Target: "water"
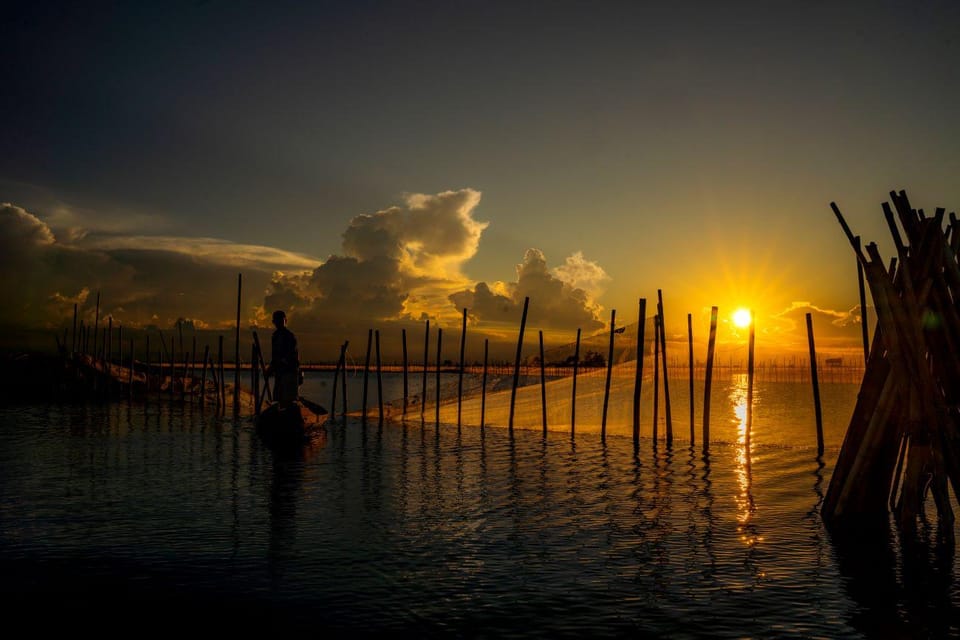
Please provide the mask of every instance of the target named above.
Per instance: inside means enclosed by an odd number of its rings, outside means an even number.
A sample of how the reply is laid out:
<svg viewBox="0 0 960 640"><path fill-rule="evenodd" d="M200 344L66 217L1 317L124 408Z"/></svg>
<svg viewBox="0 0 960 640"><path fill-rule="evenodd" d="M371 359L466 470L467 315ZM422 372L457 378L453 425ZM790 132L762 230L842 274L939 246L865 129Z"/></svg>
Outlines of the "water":
<svg viewBox="0 0 960 640"><path fill-rule="evenodd" d="M479 637L544 636L795 637L933 637L959 634L954 558L925 545L903 551L894 541L837 545L817 515L840 440L833 436L822 464L816 460L815 442L800 445L757 434L749 452L742 437L722 438L707 457L682 445L669 450L644 437L637 457L628 438L565 433L466 428L350 422L329 425L326 435L295 455L277 455L262 446L249 421L206 415L193 407L154 405L32 406L0 409L6 440L0 452L0 577L9 623L29 622L34 630L96 628L106 633L282 630L409 633ZM771 402L775 414L785 433L807 433L791 423L789 401ZM825 416L853 405L846 391L825 405ZM738 409L735 392L714 409L726 419ZM793 421L804 422L807 410L796 406ZM936 526L930 523L921 533L929 542ZM782 396L809 399L808 389ZM36 617L36 608L57 613Z"/></svg>

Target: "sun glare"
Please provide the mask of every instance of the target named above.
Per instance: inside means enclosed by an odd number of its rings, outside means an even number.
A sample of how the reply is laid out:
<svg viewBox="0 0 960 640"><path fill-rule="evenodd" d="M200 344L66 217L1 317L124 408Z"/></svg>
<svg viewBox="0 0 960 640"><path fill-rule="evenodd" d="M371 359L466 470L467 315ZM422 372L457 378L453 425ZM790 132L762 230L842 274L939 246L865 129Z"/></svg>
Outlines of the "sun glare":
<svg viewBox="0 0 960 640"><path fill-rule="evenodd" d="M752 316L750 310L743 308L739 308L734 313L732 317L733 323L740 328L745 328L749 327L752 321Z"/></svg>

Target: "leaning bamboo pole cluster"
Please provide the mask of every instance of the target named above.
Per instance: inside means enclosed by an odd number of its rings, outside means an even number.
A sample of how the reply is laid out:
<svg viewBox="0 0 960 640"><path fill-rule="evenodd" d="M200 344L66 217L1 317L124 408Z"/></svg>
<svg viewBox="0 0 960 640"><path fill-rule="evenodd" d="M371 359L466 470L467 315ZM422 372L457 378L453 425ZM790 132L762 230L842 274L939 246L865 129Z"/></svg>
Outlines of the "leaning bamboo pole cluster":
<svg viewBox="0 0 960 640"><path fill-rule="evenodd" d="M937 509L940 539L953 545L953 515L947 485L950 481L955 495L960 495L960 434L958 416L960 397L960 223L953 212L944 228L945 210L939 207L931 218L912 207L904 191L890 193L893 204L883 203L882 208L898 254L887 264L873 242L862 248L859 236L853 234L835 203L831 205L855 253L873 298L878 320L859 394L821 511L827 524L858 524L873 517L885 521L891 509L902 533L914 534L928 492L932 494Z"/></svg>

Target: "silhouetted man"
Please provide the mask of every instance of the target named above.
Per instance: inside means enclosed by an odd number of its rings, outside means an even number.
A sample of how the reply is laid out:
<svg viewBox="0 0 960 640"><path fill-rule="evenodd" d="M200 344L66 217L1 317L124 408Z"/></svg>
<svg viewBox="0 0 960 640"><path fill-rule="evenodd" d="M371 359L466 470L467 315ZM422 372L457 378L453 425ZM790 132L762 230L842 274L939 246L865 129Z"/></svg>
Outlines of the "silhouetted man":
<svg viewBox="0 0 960 640"><path fill-rule="evenodd" d="M273 312L272 321L276 328L272 335L272 348L271 361L267 371L267 375L273 374L275 378L275 397L279 409L283 410L291 407L298 397L299 375L299 357L296 337L286 326L286 315L284 311L278 310Z"/></svg>

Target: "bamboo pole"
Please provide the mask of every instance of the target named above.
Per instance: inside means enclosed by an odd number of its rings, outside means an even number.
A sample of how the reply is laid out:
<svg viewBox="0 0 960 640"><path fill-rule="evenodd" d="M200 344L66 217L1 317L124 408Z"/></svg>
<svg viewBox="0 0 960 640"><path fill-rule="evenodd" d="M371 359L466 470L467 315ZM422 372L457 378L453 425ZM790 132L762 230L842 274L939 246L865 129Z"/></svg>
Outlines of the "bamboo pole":
<svg viewBox="0 0 960 640"><path fill-rule="evenodd" d="M816 422L818 455L822 456L824 452L823 432L822 421L822 415L817 372L817 363L812 321L812 317L811 313L806 313L806 322L809 348L812 386L813 391Z"/></svg>
<svg viewBox="0 0 960 640"><path fill-rule="evenodd" d="M75 354L77 350L77 327L78 307L77 303L73 303L73 317L71 339L71 357Z"/></svg>
<svg viewBox="0 0 960 640"><path fill-rule="evenodd" d="M164 374L164 362L163 358L164 352L162 349L158 349L158 376L157 393L158 401L162 400L162 385Z"/></svg>
<svg viewBox="0 0 960 640"><path fill-rule="evenodd" d="M463 383L464 367L467 321L467 309L463 308L462 325L459 356L458 387L457 426L459 430L461 426L462 403Z"/></svg>
<svg viewBox="0 0 960 640"><path fill-rule="evenodd" d="M191 398L195 395L196 381L195 382L196 364L196 335L195 331L192 340L192 346L191 351L189 375L191 382Z"/></svg>
<svg viewBox="0 0 960 640"><path fill-rule="evenodd" d="M687 313L688 335L688 358L689 380L689 402L690 424L690 446L693 447L695 443L695 412L694 389L694 352L692 322L692 314Z"/></svg>
<svg viewBox="0 0 960 640"><path fill-rule="evenodd" d="M259 416L261 408L259 376L259 360L256 342L251 342L251 358L250 362L251 372L251 383L253 394L253 404L252 409L255 416Z"/></svg>
<svg viewBox="0 0 960 640"><path fill-rule="evenodd" d="M524 333L529 304L529 297L525 297L524 305L518 339L514 370L513 384L512 385L508 428L512 436L514 424L515 405L517 388L519 384L520 366Z"/></svg>
<svg viewBox="0 0 960 640"><path fill-rule="evenodd" d="M646 302L646 298L639 298L639 304L635 378L633 402L633 440L635 451L638 449L640 436L640 409L642 386L643 364L645 341L645 324Z"/></svg>
<svg viewBox="0 0 960 640"><path fill-rule="evenodd" d="M368 406L368 383L372 344L373 338L373 329L368 329L368 338L366 350L366 354L364 368L364 373L362 389L362 422L366 421Z"/></svg>
<svg viewBox="0 0 960 640"><path fill-rule="evenodd" d="M484 343L484 356L482 376L481 395L481 402L480 425L481 430L485 427L485 407L487 382L489 339L485 338Z"/></svg>
<svg viewBox="0 0 960 640"><path fill-rule="evenodd" d="M606 424L608 411L609 395L611 381L614 351L615 321L616 310L611 310L609 345L607 361L607 368L604 393L601 427L601 440L605 442L606 432Z"/></svg>
<svg viewBox="0 0 960 640"><path fill-rule="evenodd" d="M755 361L754 357L755 341L755 316L752 310L750 312L750 321L748 347L748 382L745 433L745 442L747 451L749 454L752 434L753 414L754 376L754 371Z"/></svg>
<svg viewBox="0 0 960 640"><path fill-rule="evenodd" d="M238 273L237 304L235 332L235 360L234 367L235 371L234 376L235 384L233 405L235 414L239 414L240 406L239 394L240 388L240 323L242 290L242 273Z"/></svg>
<svg viewBox="0 0 960 640"><path fill-rule="evenodd" d="M378 403L378 424L382 427L384 419L383 392L383 388L381 366L381 362L380 341L379 330L375 330L375 337L376 369L377 381Z"/></svg>
<svg viewBox="0 0 960 640"><path fill-rule="evenodd" d="M442 343L442 328L438 326L437 334L436 378L435 393L436 400L435 407L435 427L439 429L440 421L441 384Z"/></svg>
<svg viewBox="0 0 960 640"><path fill-rule="evenodd" d="M330 416L335 418L336 412L336 404L339 381L339 376L344 363L344 355L343 348L341 345L341 348L336 365L332 387L331 407Z"/></svg>
<svg viewBox="0 0 960 640"><path fill-rule="evenodd" d="M571 408L571 440L575 437L576 406L577 378L579 365L579 361L581 337L581 328L578 327L575 346L572 381Z"/></svg>
<svg viewBox="0 0 960 640"><path fill-rule="evenodd" d="M149 332L145 338L145 384L144 395L145 399L149 397L150 384L151 364L150 339Z"/></svg>
<svg viewBox="0 0 960 640"><path fill-rule="evenodd" d="M206 394L206 388L207 368L209 360L209 346L207 343L204 347L203 361L202 368L201 377L200 396L199 401L201 409L205 406Z"/></svg>
<svg viewBox="0 0 960 640"><path fill-rule="evenodd" d="M654 378L653 401L653 424L652 435L654 448L657 446L659 425L660 369L660 343L659 339L660 333L660 318L659 313L654 316Z"/></svg>
<svg viewBox="0 0 960 640"><path fill-rule="evenodd" d="M857 263L859 295L861 314L861 329L863 342L864 356L864 361L865 367L869 357L869 330L868 326L867 313L865 289L863 266L858 258ZM859 235L856 239L858 246L860 242Z"/></svg>
<svg viewBox="0 0 960 640"><path fill-rule="evenodd" d="M134 341L132 337L130 340L130 345L129 352L130 354L128 384L128 393L131 400L133 396L134 366L135 362Z"/></svg>
<svg viewBox="0 0 960 640"><path fill-rule="evenodd" d="M546 385L545 376L544 350L543 335L543 331L539 330L539 337L540 372L541 390L542 422L543 435L546 436L548 428L547 423Z"/></svg>
<svg viewBox="0 0 960 640"><path fill-rule="evenodd" d="M406 416L408 408L408 363L407 340L406 330L405 327L402 331L402 363L403 385L403 406L402 410L403 416Z"/></svg>
<svg viewBox="0 0 960 640"><path fill-rule="evenodd" d="M350 341L345 341L342 347L343 369L341 393L342 391L342 400L343 410L342 416L346 423L347 410L348 406L347 401L347 380L345 355Z"/></svg>
<svg viewBox="0 0 960 640"><path fill-rule="evenodd" d="M673 432L671 406L669 388L669 384L665 330L665 319L662 294L662 290L658 289L658 312L660 316L660 332L662 363L663 384L664 392L664 403L666 423L666 445L671 447L673 439Z"/></svg>
<svg viewBox="0 0 960 640"><path fill-rule="evenodd" d="M185 362L181 374L181 381L180 392L181 400L182 402L185 396L186 378L186 355L183 343L182 322L179 318L177 321L178 339L181 359Z"/></svg>
<svg viewBox="0 0 960 640"><path fill-rule="evenodd" d="M264 394L268 402L273 402L272 395L269 382L269 378L267 374L267 369L263 355L263 351L258 334L255 329L252 334L258 357L258 363L263 382L264 390Z"/></svg>
<svg viewBox="0 0 960 640"><path fill-rule="evenodd" d="M97 295L95 317L95 321L93 333L93 350L92 352L95 359L97 356L97 342L99 330L100 301L100 291L98 291Z"/></svg>
<svg viewBox="0 0 960 640"><path fill-rule="evenodd" d="M224 339L222 335L218 335L218 401L217 405L218 409L225 410L226 402L224 372L224 355L223 351Z"/></svg>
<svg viewBox="0 0 960 640"><path fill-rule="evenodd" d="M709 449L709 436L710 398L712 383L712 378L716 340L718 313L718 307L714 306L711 309L710 329L708 341L708 349L705 376L704 393L703 426L702 446L705 454Z"/></svg>
<svg viewBox="0 0 960 640"><path fill-rule="evenodd" d="M425 324L424 352L422 378L422 391L421 414L422 419L425 415L425 410L427 399L428 370L429 352L429 345L430 323L428 318Z"/></svg>

